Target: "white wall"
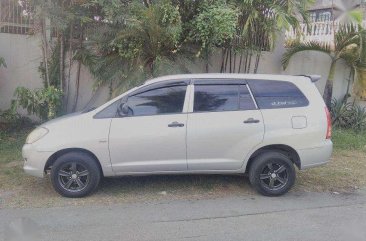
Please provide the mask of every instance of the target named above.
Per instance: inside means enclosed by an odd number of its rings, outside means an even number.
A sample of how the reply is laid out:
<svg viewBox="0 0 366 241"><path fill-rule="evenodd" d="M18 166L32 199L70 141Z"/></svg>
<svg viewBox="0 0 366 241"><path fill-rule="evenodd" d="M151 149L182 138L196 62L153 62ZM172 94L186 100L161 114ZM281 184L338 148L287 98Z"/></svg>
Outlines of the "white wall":
<svg viewBox="0 0 366 241"><path fill-rule="evenodd" d="M42 53L40 45L40 39L36 36L20 35L14 34L0 33L0 56L4 58L7 64L7 68L0 67L0 110L5 110L10 107L15 89L19 86L35 89L43 87L43 82L38 71L38 68L42 59ZM83 66L81 71L78 106L77 104L77 110L83 109L90 100L94 93L93 86L93 79L86 67ZM69 109L71 109L75 93L76 65L74 63L72 70L70 94ZM97 104L100 104L106 102L108 98L107 90L103 88L97 92L94 98ZM20 110L20 114L26 114L26 110ZM36 119L33 115L31 119Z"/></svg>
<svg viewBox="0 0 366 241"><path fill-rule="evenodd" d="M321 93L323 93L325 85L326 80L328 76L331 61L329 56L325 54L316 52L307 52L299 53L293 56L287 69L281 72L287 74L293 75L304 74L315 74L323 76L316 84ZM333 89L333 97L338 99L344 97L347 86L347 80L349 76L350 69L347 67L343 61L339 61L336 65L336 71Z"/></svg>
<svg viewBox="0 0 366 241"><path fill-rule="evenodd" d="M8 68L0 68L0 109L4 110L9 108L14 91L17 86L22 86L34 89L43 87L38 68L41 58L40 40L35 36L30 36L0 33L0 56L5 58ZM306 52L295 55L292 59L287 69L283 70L281 64L281 59L282 55L285 50L283 46L283 37L278 40L277 47L272 53L265 52L261 58L258 72L272 74L320 74L322 78L317 85L322 94L324 88L330 65L330 60L327 55L315 52ZM82 67L80 82L80 92L77 110L83 109L90 100L93 94L93 78L86 67ZM339 98L343 98L347 85L347 79L349 74L349 70L343 62L339 61L336 67L336 71L334 87L334 97ZM211 56L209 72L219 72L221 63L221 50L218 50ZM92 105L99 105L108 100L108 88L102 88L97 92ZM69 109L71 109L75 93L76 63L72 68L70 100L68 104ZM205 72L205 66L202 61L198 60L187 68L192 72Z"/></svg>
<svg viewBox="0 0 366 241"><path fill-rule="evenodd" d="M0 68L0 109L4 110L10 107L11 101L15 89L19 86L23 86L29 88L41 88L43 85L38 70L39 64L41 60L41 50L39 47L39 40L34 36L18 35L14 34L0 33L0 56L4 58L8 68Z"/></svg>

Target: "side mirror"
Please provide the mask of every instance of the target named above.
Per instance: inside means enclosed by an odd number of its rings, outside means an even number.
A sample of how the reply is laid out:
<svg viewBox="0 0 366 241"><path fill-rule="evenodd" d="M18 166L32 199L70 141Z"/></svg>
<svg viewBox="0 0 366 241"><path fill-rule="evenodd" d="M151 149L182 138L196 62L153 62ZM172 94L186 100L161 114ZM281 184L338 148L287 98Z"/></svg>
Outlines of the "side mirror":
<svg viewBox="0 0 366 241"><path fill-rule="evenodd" d="M120 117L128 116L129 112L129 108L130 109L127 103L121 103L118 108L117 111L117 115Z"/></svg>
<svg viewBox="0 0 366 241"><path fill-rule="evenodd" d="M124 103L121 108L121 111L122 115L127 116L129 112L129 108L130 109L127 103Z"/></svg>

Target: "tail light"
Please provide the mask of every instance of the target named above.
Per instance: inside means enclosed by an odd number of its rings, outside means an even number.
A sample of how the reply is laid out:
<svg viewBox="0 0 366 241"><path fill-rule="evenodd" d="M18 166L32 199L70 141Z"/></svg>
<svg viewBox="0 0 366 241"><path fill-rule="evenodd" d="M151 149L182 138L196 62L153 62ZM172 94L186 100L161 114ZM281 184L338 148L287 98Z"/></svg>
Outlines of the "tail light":
<svg viewBox="0 0 366 241"><path fill-rule="evenodd" d="M329 111L327 107L325 107L325 109L327 120L327 126L326 139L330 139L332 134L332 125L331 116Z"/></svg>

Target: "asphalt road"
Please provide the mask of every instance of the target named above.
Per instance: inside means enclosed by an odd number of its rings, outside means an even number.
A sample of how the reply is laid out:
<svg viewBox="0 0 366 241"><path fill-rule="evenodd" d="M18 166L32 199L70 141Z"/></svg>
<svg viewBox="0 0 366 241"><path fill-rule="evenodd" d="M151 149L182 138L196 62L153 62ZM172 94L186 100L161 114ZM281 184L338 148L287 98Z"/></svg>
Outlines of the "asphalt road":
<svg viewBox="0 0 366 241"><path fill-rule="evenodd" d="M108 206L94 206L51 208L19 209L6 209L0 210L0 217L1 237L5 240L91 240L221 240L262 240L271 241L278 240L285 241L304 240L309 241L314 240L319 241L331 240L366 241L366 191L360 191L354 194L293 193L277 198L268 198L257 195L251 196L231 197L209 200L189 200L139 203Z"/></svg>

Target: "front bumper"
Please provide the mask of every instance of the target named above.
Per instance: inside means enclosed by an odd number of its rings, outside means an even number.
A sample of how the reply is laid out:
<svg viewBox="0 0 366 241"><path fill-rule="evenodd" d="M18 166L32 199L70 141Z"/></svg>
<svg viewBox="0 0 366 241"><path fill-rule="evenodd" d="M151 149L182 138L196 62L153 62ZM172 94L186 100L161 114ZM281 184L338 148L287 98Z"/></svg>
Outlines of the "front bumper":
<svg viewBox="0 0 366 241"><path fill-rule="evenodd" d="M53 153L54 152L41 151L37 150L37 149L34 145L30 144L25 144L22 149L22 155L24 160L24 164L23 168L25 172L26 173L33 176L40 177L44 177L45 174L44 170L46 163L49 158Z"/></svg>
<svg viewBox="0 0 366 241"><path fill-rule="evenodd" d="M322 144L313 148L304 149L298 150L298 152L301 162L301 169L305 169L314 167L322 165L328 163L332 153L333 148L333 144L331 140L325 140Z"/></svg>

